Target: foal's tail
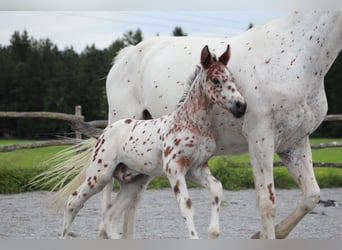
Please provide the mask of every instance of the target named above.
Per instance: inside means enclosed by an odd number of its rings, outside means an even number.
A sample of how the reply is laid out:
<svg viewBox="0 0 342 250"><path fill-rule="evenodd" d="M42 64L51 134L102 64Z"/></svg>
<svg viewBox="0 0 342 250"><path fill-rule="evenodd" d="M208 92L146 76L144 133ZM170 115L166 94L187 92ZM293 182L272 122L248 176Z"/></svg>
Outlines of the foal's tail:
<svg viewBox="0 0 342 250"><path fill-rule="evenodd" d="M57 163L53 167L45 171L37 176L31 181L31 185L37 187L46 188L52 186L52 191L58 190L52 199L51 206L56 208L57 210L63 207L66 199L71 193L81 185L85 178L85 174L88 167L93 149L96 143L96 139L92 138L90 139L84 140L80 143L56 154L53 158L48 161L50 163Z"/></svg>

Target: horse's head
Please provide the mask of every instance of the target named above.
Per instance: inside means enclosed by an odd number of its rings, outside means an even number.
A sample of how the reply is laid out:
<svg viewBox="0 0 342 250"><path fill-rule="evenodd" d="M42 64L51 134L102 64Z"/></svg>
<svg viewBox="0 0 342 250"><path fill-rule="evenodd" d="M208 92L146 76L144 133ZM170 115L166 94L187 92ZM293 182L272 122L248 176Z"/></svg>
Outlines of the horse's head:
<svg viewBox="0 0 342 250"><path fill-rule="evenodd" d="M203 82L205 91L207 96L213 103L217 104L223 108L228 109L234 116L238 118L244 115L246 110L247 105L244 99L237 89L235 84L234 79L230 71L228 70L227 65L231 54L230 47L228 44L226 51L220 56L218 60L213 56L211 54L207 45L202 49L201 56L201 64L204 71L205 77Z"/></svg>

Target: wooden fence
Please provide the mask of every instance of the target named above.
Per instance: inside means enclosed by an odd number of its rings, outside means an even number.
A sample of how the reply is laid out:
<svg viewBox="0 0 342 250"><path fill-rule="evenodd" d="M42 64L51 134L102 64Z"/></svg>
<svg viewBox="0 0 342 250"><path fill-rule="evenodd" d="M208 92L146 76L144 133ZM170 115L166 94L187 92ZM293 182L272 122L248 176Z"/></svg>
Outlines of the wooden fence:
<svg viewBox="0 0 342 250"><path fill-rule="evenodd" d="M89 137L93 137L97 138L101 134L103 130L101 128L107 127L107 120L100 120L90 121L86 122L82 113L82 107L79 105L75 107L75 114L70 114L51 112L0 112L0 117L9 118L41 118L63 120L69 122L71 126L76 133L76 139L51 140L47 141L31 143L27 144L16 144L0 146L0 152L10 151L18 149L31 148L56 145L70 145L79 143L82 138L82 134ZM331 147L342 147L342 142L330 142L326 143L312 144L311 147L313 149L319 149ZM338 114L332 114L325 117L324 121L342 121L342 115ZM313 166L323 166L342 167L342 163L335 163L315 162ZM274 165L276 166L283 164L280 162L275 162Z"/></svg>

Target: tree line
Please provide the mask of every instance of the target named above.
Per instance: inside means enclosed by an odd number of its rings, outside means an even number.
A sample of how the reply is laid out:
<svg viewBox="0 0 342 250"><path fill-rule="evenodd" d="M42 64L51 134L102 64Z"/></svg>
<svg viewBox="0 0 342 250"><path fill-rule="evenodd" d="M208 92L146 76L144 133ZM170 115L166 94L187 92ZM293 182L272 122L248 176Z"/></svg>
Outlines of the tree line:
<svg viewBox="0 0 342 250"><path fill-rule="evenodd" d="M143 40L142 30L128 31L106 48L100 50L94 45L87 46L81 53L77 53L72 46L61 50L49 39L35 39L26 32L15 31L11 38L8 46L0 46L0 111L47 111L73 114L75 105L82 105L82 112L87 120L107 119L107 102L105 90L105 80L114 58L121 49L127 46L136 44ZM0 118L0 137L37 138L52 138L56 135L66 135L71 132L69 125L61 121L41 119L22 119ZM325 86L329 104L329 113L341 113L342 101L341 95L342 69L342 58L341 53L325 78ZM326 137L342 137L342 124L338 122L330 122L324 124L315 132L315 136ZM182 36L187 35L179 26L172 31L173 36Z"/></svg>

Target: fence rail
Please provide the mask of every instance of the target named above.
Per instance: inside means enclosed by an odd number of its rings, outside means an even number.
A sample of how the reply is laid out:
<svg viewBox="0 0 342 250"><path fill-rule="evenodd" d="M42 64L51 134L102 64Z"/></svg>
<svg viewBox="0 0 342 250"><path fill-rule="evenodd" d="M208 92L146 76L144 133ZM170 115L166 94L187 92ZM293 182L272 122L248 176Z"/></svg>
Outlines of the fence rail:
<svg viewBox="0 0 342 250"><path fill-rule="evenodd" d="M82 134L89 137L93 137L97 138L101 134L103 130L101 128L107 126L108 120L97 120L85 122L84 117L82 114L82 109L80 105L77 106L75 106L75 114L70 114L51 112L0 112L0 117L9 118L41 118L63 120L71 123L71 127L76 131L76 139L72 140L71 139L55 140L25 144L16 144L0 146L0 152L6 152L18 149L34 148L39 147L55 145L70 145L77 144L82 138ZM342 147L342 142L329 142L325 143L312 144L311 149L319 149L331 147ZM325 117L324 121L342 121L342 114L330 114ZM314 162L313 165L316 166L323 166L342 167L342 163L334 163L318 162ZM275 166L283 165L282 162L275 162L274 165Z"/></svg>

